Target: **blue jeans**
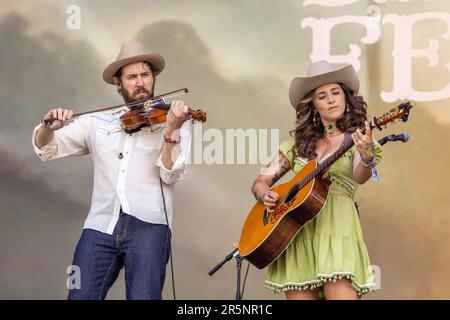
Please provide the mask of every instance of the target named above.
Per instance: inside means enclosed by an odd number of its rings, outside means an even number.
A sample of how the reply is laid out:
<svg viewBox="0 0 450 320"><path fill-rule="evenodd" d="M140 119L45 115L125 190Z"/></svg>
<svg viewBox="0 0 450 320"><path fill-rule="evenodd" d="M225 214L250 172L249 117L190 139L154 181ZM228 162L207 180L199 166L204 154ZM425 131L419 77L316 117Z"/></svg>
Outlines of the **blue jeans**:
<svg viewBox="0 0 450 320"><path fill-rule="evenodd" d="M125 271L126 298L138 300L162 300L162 293L165 277L166 265L169 257L170 247L169 229L167 225L147 223L127 214L121 212L116 226L112 235L89 229L84 229L75 251L73 265L79 267L81 288L69 289L68 300L94 300L105 299L107 293L119 275L120 270L124 267Z"/></svg>

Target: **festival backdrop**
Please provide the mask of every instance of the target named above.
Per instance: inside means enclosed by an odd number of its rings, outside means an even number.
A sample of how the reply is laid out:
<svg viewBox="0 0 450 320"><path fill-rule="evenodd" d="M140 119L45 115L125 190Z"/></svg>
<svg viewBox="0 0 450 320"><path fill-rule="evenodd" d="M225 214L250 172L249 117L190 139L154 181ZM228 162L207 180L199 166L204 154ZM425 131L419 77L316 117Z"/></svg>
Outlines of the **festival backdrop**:
<svg viewBox="0 0 450 320"><path fill-rule="evenodd" d="M2 206L0 229L0 299L66 299L68 269L90 205L92 185L92 167L89 155L42 163L32 151L31 133L49 108L66 105L78 112L122 102L114 87L103 82L101 75L106 65L115 59L124 40L137 40L165 57L167 69L157 78L156 94L187 87L191 93L180 98L208 113L208 121L202 126L196 124L191 161L186 178L175 186L173 248L176 291L178 299L234 299L236 284L236 263L232 259L210 278L207 272L233 250L233 243L238 242L243 222L254 202L250 189L254 179L294 127L295 115L288 98L288 87L292 77L304 75L310 62L324 60L337 64L353 63L361 78L361 93L368 101L370 117L380 115L406 100L414 105L409 121L373 133L375 137L407 131L411 137L407 143L393 142L383 146L383 159L378 168L381 179L362 185L356 197L360 205L363 233L380 290L364 299L450 299L450 150L449 146L450 112L450 0L247 0L243 1L173 0L88 1L84 0L5 0L0 3L0 202ZM265 271L251 266L245 288L244 299L285 299L263 288ZM124 299L123 272L107 298ZM168 265L164 298L172 299L172 282ZM282 181L292 178L291 172Z"/></svg>

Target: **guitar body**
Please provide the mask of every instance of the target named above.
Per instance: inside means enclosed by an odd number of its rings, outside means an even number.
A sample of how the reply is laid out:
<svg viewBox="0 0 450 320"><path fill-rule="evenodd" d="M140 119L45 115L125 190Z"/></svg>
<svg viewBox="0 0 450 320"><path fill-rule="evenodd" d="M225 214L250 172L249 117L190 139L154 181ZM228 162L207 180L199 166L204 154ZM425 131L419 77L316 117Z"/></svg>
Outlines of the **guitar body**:
<svg viewBox="0 0 450 320"><path fill-rule="evenodd" d="M259 269L266 267L278 258L305 224L315 218L322 208L328 195L330 181L317 177L308 182L303 188L297 190L295 187L297 185L317 168L318 164L315 160L311 160L305 166L293 179L286 183L275 186L271 190L279 194L280 200L272 213L266 214L266 219L264 219L265 211L265 206L258 201L251 210L243 226L239 243L239 253Z"/></svg>

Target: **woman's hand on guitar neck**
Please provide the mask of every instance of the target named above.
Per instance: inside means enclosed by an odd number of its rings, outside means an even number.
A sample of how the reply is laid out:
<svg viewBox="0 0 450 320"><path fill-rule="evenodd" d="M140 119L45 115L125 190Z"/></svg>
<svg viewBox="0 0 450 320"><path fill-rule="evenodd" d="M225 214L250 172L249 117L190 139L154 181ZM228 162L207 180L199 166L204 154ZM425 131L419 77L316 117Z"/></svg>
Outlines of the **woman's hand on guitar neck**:
<svg viewBox="0 0 450 320"><path fill-rule="evenodd" d="M374 158L375 152L371 129L369 124L366 120L365 123L365 131L364 135L360 129L358 129L352 134L352 138L354 142L356 148L360 155L365 159L369 161L370 161Z"/></svg>

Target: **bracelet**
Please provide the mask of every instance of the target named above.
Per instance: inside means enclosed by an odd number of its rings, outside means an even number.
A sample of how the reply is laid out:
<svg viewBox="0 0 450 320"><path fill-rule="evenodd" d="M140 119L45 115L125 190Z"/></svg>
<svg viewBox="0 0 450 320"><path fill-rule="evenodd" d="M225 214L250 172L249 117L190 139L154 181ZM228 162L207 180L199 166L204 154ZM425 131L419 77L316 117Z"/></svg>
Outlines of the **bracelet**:
<svg viewBox="0 0 450 320"><path fill-rule="evenodd" d="M380 179L377 171L375 167L375 154L372 159L370 161L361 156L361 162L363 166L372 168L371 169L372 175L371 179L377 181Z"/></svg>
<svg viewBox="0 0 450 320"><path fill-rule="evenodd" d="M375 161L374 163L375 157L375 155L370 161L366 159L362 156L361 155L361 160L362 164L366 167L371 167L371 168L375 167Z"/></svg>
<svg viewBox="0 0 450 320"><path fill-rule="evenodd" d="M180 137L176 140L171 139L164 136L164 142L172 144L176 144L180 143L181 139L181 137Z"/></svg>

